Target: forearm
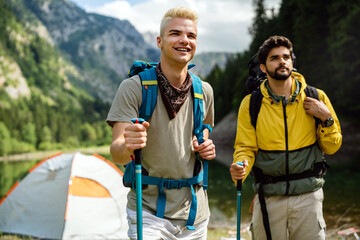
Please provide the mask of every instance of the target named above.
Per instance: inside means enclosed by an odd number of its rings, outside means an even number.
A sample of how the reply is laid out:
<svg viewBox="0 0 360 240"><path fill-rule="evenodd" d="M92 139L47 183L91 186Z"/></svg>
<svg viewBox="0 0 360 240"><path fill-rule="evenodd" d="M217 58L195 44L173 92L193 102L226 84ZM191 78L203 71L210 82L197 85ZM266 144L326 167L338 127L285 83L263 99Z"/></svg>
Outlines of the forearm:
<svg viewBox="0 0 360 240"><path fill-rule="evenodd" d="M255 128L251 124L251 120L249 112L249 96L242 101L239 111L237 121L237 131L234 146L233 163L239 162L243 162L246 160L248 164L245 168L245 179L249 174L250 172L255 160L255 156L258 150L257 146L257 142Z"/></svg>
<svg viewBox="0 0 360 240"><path fill-rule="evenodd" d="M331 155L338 151L340 149L342 142L342 136L339 124L337 118L334 125L330 127L324 127L326 128L319 126L318 129L318 133L317 133L319 138L318 142L321 150L326 154Z"/></svg>
<svg viewBox="0 0 360 240"><path fill-rule="evenodd" d="M133 153L129 153L124 142L122 142L119 140L115 141L114 140L110 146L110 153L113 161L118 164L122 165L126 165L127 164L131 161L131 157L129 156Z"/></svg>
<svg viewBox="0 0 360 240"><path fill-rule="evenodd" d="M118 164L125 165L131 161L131 159L130 155L133 154L126 146L125 142L125 138L124 134L126 126L130 125L130 123L120 123L116 122L113 127L113 136L112 143L110 146L110 153L113 161Z"/></svg>
<svg viewBox="0 0 360 240"><path fill-rule="evenodd" d="M340 123L336 114L328 97L324 94L323 99L323 100L327 107L330 113L330 115L333 119L335 123L331 126L327 127L320 125L322 124L319 125L317 130L318 142L321 149L325 154L329 154L329 155L333 154L337 151L338 151L341 146L342 142L342 135L341 130ZM324 121L323 118L322 121Z"/></svg>

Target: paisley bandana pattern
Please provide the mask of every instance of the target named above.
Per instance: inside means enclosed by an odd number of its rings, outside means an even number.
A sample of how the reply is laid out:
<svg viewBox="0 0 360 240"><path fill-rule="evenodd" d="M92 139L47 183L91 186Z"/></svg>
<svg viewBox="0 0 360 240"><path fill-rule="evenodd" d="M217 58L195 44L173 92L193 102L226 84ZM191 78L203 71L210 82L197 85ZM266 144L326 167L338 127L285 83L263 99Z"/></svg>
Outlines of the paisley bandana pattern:
<svg viewBox="0 0 360 240"><path fill-rule="evenodd" d="M161 96L168 114L170 120L174 118L179 111L181 107L186 100L188 96L188 93L192 85L192 80L190 75L188 72L184 83L178 88L174 87L166 78L161 70L161 68L160 63L156 66L156 70L158 81L158 85L160 90Z"/></svg>

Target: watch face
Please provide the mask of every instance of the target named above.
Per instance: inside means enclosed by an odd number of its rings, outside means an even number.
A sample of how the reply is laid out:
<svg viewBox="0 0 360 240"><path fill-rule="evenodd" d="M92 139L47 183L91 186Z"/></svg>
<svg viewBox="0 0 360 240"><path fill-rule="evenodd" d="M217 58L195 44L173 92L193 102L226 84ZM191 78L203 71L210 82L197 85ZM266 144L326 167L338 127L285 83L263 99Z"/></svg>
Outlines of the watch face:
<svg viewBox="0 0 360 240"><path fill-rule="evenodd" d="M333 118L329 118L327 119L326 119L324 123L325 127L329 127L333 125L334 123L334 122Z"/></svg>

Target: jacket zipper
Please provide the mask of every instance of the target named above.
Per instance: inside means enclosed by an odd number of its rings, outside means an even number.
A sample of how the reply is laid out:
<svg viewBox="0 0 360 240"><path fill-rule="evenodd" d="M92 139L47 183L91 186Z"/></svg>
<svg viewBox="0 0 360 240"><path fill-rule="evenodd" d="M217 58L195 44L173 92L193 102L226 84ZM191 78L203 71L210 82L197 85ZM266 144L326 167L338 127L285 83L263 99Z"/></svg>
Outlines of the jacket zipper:
<svg viewBox="0 0 360 240"><path fill-rule="evenodd" d="M288 132L287 121L286 108L287 102L285 98L282 100L283 110L284 121L285 133L285 158L286 176L287 179L286 184L286 190L285 195L288 195L289 193L289 189L290 185L289 180L289 159L288 142Z"/></svg>

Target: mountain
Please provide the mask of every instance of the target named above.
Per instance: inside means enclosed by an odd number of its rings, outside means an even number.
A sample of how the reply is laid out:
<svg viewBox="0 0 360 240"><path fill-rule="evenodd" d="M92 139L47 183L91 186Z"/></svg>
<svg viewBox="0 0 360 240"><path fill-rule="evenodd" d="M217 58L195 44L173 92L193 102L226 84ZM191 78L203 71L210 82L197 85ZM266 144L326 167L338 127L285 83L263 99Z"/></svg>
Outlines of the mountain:
<svg viewBox="0 0 360 240"><path fill-rule="evenodd" d="M143 33L142 34L142 35L144 39L144 41L148 43L150 45L155 48L159 48L157 46L157 37L159 34L155 32L147 31Z"/></svg>
<svg viewBox="0 0 360 240"><path fill-rule="evenodd" d="M145 42L142 36L128 21L124 21L113 18L91 13L87 13L69 0L7 0L17 17L23 24L28 26L40 35L45 37L49 43L60 49L65 56L78 67L80 75L80 79L73 79L75 84L95 96L107 102L111 102L115 94L115 90L126 75L129 68L134 60L140 59L148 61L159 61L159 50Z"/></svg>
<svg viewBox="0 0 360 240"><path fill-rule="evenodd" d="M157 34L149 32L141 34L133 27L130 22L100 15L86 12L69 0L7 0L13 11L20 21L46 40L52 45L60 49L65 59L66 58L76 66L79 72L79 77L71 79L72 83L88 92L93 96L101 99L106 102L111 103L116 92L118 85L125 77L132 63L136 60L155 61L159 61L160 55L160 51L156 45L156 38ZM223 53L205 53L196 55L192 62L197 66L191 70L194 73L205 77L216 64L222 68L231 54Z"/></svg>
<svg viewBox="0 0 360 240"><path fill-rule="evenodd" d="M79 68L62 54L57 47L53 45L43 26L32 24L37 20L30 15L24 15L21 21L18 16L19 12L14 13L13 7L4 0L0 0L0 155L13 154L37 150L56 149L67 147L75 148L79 146L102 144L111 142L111 129L106 126L105 119L109 106L82 89L75 86L74 82L80 82L84 79ZM26 12L22 5L18 5L18 10ZM30 20L25 24L23 19Z"/></svg>
<svg viewBox="0 0 360 240"><path fill-rule="evenodd" d="M195 64L195 67L191 69L192 72L200 76L204 79L205 79L207 75L211 72L214 67L216 66L220 69L224 69L226 65L229 60L234 58L237 54L233 53L211 52L206 52L202 53L197 53L191 61L192 64Z"/></svg>

